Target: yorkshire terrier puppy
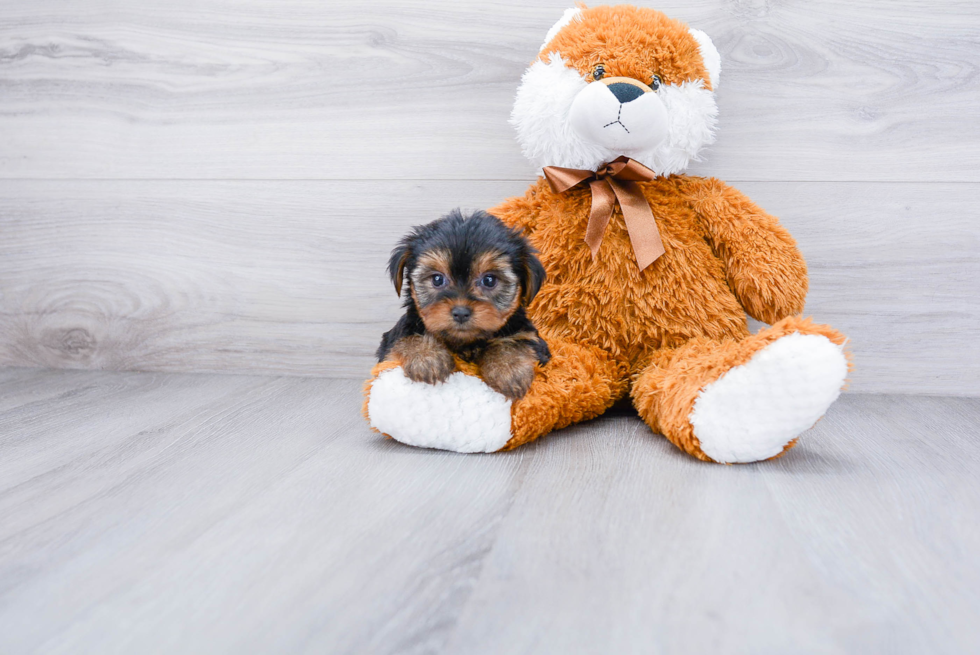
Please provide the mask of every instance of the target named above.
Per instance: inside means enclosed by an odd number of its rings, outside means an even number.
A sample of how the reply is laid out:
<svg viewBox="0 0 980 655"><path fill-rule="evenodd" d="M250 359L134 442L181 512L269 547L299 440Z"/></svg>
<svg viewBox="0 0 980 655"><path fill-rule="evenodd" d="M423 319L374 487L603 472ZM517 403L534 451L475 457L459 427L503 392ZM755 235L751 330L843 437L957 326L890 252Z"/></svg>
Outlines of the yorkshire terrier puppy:
<svg viewBox="0 0 980 655"><path fill-rule="evenodd" d="M518 232L510 229L497 218L481 211L465 217L458 209L427 225L415 227L394 249L387 269L398 294L403 294L403 280L408 280L404 314L393 329L384 334L377 354L379 361L398 361L409 379L433 384L445 380L455 369L454 355L467 362L479 364L481 376L489 386L512 400L524 396L534 379L534 364L546 365L551 356L548 347L524 311L545 280L545 272L532 247Z"/></svg>

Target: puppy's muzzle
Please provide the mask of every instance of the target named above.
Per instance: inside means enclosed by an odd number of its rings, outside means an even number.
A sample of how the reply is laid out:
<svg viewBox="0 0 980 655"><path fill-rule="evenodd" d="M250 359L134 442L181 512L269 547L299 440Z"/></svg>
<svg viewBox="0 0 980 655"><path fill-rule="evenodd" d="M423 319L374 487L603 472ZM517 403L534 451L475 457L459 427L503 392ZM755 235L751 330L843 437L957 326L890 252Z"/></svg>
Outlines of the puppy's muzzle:
<svg viewBox="0 0 980 655"><path fill-rule="evenodd" d="M458 324L465 324L472 317L472 310L468 307L459 305L454 307L453 307L450 313L454 321Z"/></svg>

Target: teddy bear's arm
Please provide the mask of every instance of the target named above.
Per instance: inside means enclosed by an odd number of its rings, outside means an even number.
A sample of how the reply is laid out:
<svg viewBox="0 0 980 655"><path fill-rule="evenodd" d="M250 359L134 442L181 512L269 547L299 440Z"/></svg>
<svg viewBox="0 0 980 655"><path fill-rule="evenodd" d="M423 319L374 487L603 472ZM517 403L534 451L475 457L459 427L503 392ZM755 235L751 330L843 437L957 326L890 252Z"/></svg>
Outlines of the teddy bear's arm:
<svg viewBox="0 0 980 655"><path fill-rule="evenodd" d="M725 264L729 284L748 314L758 320L772 324L787 316L799 314L803 311L808 287L807 267L804 259L791 235L775 218L764 211L739 191L716 179L690 179L692 204L702 220L712 247Z"/></svg>

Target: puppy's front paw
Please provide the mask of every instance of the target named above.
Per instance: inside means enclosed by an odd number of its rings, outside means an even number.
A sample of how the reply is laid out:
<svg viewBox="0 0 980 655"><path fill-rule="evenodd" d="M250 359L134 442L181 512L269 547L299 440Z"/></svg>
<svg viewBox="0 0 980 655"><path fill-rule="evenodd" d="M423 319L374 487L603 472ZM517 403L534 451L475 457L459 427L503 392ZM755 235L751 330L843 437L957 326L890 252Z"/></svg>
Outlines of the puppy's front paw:
<svg viewBox="0 0 980 655"><path fill-rule="evenodd" d="M534 379L536 358L532 350L524 345L517 345L510 343L492 343L487 349L480 363L482 377L487 385L511 400L516 400L524 396L528 391Z"/></svg>
<svg viewBox="0 0 980 655"><path fill-rule="evenodd" d="M445 381L455 368L455 362L453 356L443 344L433 337L427 334L410 336L402 339L393 347L391 354L393 359L400 362L406 375L410 380L432 384Z"/></svg>

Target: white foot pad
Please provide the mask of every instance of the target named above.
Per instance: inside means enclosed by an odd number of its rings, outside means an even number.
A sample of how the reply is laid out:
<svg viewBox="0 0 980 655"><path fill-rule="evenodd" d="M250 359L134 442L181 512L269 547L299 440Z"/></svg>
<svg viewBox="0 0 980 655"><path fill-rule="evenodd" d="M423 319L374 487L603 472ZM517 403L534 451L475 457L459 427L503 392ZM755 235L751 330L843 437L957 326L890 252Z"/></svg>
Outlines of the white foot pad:
<svg viewBox="0 0 980 655"><path fill-rule="evenodd" d="M728 463L743 463L763 460L779 454L787 444L815 423L838 397L847 375L847 363L842 348L823 336L794 333L777 340L756 353L745 364L733 368L700 392L689 418L704 453L717 462Z"/></svg>
<svg viewBox="0 0 980 655"><path fill-rule="evenodd" d="M381 373L371 386L368 411L371 426L402 443L413 446L446 450L464 453L495 452L504 446L511 438L511 401L488 386L479 378L459 372L453 373L445 382L433 385L408 379L400 366Z"/></svg>

